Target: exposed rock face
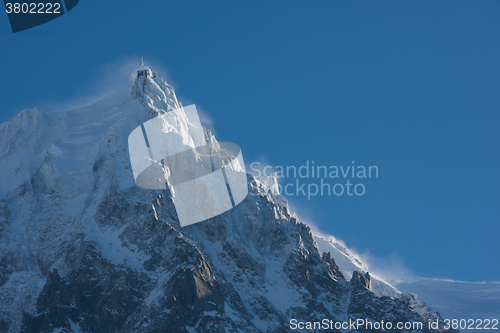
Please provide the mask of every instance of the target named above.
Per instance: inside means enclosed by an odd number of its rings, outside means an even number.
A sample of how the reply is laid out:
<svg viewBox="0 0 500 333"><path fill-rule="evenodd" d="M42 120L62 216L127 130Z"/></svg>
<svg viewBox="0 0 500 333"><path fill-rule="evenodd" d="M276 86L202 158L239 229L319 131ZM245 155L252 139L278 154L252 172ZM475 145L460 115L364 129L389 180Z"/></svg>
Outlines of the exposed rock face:
<svg viewBox="0 0 500 333"><path fill-rule="evenodd" d="M354 271L351 279L350 284L354 286L358 286L360 285L373 292L372 287L372 283L370 275L368 272L363 275L358 271Z"/></svg>
<svg viewBox="0 0 500 333"><path fill-rule="evenodd" d="M360 318L379 320L424 322L439 317L413 296L378 297L373 293L370 275L356 272L348 282L330 254L320 252L309 227L290 214L286 200L249 175L249 195L239 206L217 217L182 229L176 217L174 198L166 191L154 191L138 188L133 182L126 142L128 133L151 111L164 112L178 104L174 94L156 83L143 82L134 88L134 99L128 94L112 96L91 106L50 117L37 110L23 113L21 124L19 116L0 128L2 142L12 142L9 146L2 146L0 169L3 175L13 175L12 183L3 184L6 193L0 201L0 332L274 332L291 332L289 320L318 321L325 318L338 321ZM40 124L35 131L19 125L24 123ZM11 161L23 162L23 174L16 173L17 164ZM164 89L157 99L155 89ZM57 123L51 131L45 129ZM151 94L146 98L140 91Z"/></svg>

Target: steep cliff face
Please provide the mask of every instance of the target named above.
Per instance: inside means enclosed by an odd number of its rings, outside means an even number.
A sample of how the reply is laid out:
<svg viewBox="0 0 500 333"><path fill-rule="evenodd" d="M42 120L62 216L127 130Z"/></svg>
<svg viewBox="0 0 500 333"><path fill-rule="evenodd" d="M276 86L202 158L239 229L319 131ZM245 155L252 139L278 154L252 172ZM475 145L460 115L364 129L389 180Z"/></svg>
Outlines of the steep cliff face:
<svg viewBox="0 0 500 333"><path fill-rule="evenodd" d="M358 318L380 320L424 322L439 317L413 296L397 294L383 296L372 291L372 279L368 273L343 272L329 253L321 253L310 229L289 212L287 201L261 182L248 175L249 196L235 208L207 221L181 228L176 215L173 196L167 191L141 189L134 184L126 140L130 131L150 117L180 107L172 88L160 79L151 77L138 77L131 91L117 93L86 107L48 116L38 109L24 111L10 122L0 125L0 164L2 188L0 202L0 332L290 332L290 319L309 322L325 319L341 321ZM424 324L422 331L429 331Z"/></svg>

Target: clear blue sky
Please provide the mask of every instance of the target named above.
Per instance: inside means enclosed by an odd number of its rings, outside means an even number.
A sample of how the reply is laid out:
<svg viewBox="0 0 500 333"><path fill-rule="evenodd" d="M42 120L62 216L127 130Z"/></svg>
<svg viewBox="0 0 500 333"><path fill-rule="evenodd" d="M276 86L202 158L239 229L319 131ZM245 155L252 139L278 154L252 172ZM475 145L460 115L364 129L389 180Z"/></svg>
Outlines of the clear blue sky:
<svg viewBox="0 0 500 333"><path fill-rule="evenodd" d="M110 89L125 85L126 76L118 69L143 55L146 61L161 65L159 72L173 84L182 100L200 105L214 120L219 141L235 142L242 147L246 162L264 159L275 165L303 165L307 159L326 165L349 165L353 159L358 164L379 166L380 178L367 183L367 193L361 198L317 197L311 200L291 200L300 215L359 250L384 258L396 252L417 275L473 281L500 280L500 230L499 159L500 130L500 2L496 1L245 1L196 2L192 1L109 1L83 0L75 9L58 19L23 33L11 34L6 14L0 14L1 65L0 122L7 121L24 108L41 107L48 112L64 104L80 103Z"/></svg>

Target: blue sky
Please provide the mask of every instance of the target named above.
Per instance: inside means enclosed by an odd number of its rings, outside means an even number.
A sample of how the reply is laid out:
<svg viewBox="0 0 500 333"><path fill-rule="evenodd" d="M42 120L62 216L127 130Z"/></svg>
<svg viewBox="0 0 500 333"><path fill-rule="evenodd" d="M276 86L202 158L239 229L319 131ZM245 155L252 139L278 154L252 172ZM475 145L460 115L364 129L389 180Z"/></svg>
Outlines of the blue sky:
<svg viewBox="0 0 500 333"><path fill-rule="evenodd" d="M0 16L2 79L0 90L0 122L7 121L24 108L41 107L45 112L88 102L126 84L127 75L141 55L171 83L184 103L195 103L212 117L219 141L235 142L242 147L246 162L265 161L274 165L303 165L307 159L325 165L378 165L380 178L366 181L367 193L361 197L339 197L291 198L299 217L344 240L348 245L382 259L400 258L418 276L474 281L499 280L500 228L499 159L500 87L500 3L496 1L316 1L309 3L294 1L221 1L217 2L113 1L85 0L63 17L25 32L11 34L6 14Z"/></svg>

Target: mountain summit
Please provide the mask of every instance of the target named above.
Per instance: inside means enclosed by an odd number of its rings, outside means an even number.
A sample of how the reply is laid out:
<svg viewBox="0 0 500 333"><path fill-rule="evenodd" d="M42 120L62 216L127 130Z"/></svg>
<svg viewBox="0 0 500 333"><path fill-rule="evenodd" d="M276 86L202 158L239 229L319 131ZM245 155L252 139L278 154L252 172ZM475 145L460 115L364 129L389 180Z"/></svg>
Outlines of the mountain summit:
<svg viewBox="0 0 500 333"><path fill-rule="evenodd" d="M181 106L176 97L173 87L168 84L147 66L146 67L141 59L141 67L136 70L136 75L131 92L134 99L139 99L142 105L151 111L150 117L157 116L154 112L159 113L171 111L180 108Z"/></svg>
<svg viewBox="0 0 500 333"><path fill-rule="evenodd" d="M154 116L181 108L173 88L146 66L141 66L134 74L132 89L113 94L89 106L48 115L37 109L23 110L12 120L0 126L0 332L292 332L292 322L317 322L325 319L342 322L363 318L375 322L423 322L422 328L412 332L430 332L427 321L440 321L439 332L444 332L439 314L430 310L412 294L402 294L394 288L373 277L359 264L347 256L337 265L341 251L321 252L310 228L291 214L287 200L248 174L249 194L244 201L224 214L192 226L180 227L174 205L175 197L164 191L143 189L135 186L126 139L132 130ZM353 331L377 332L382 330L361 328ZM207 130L206 135L212 143L217 141Z"/></svg>

